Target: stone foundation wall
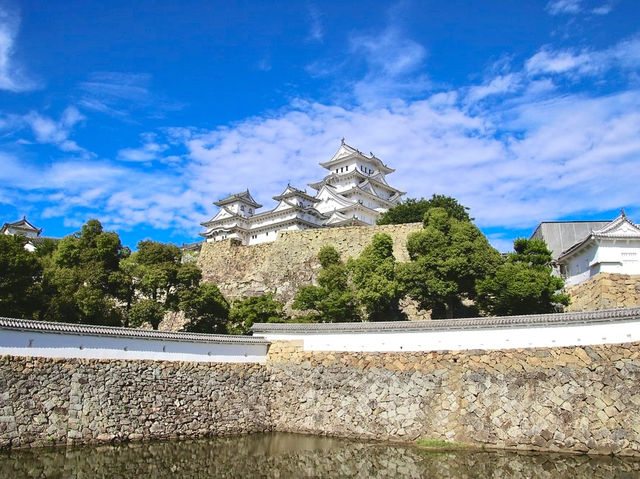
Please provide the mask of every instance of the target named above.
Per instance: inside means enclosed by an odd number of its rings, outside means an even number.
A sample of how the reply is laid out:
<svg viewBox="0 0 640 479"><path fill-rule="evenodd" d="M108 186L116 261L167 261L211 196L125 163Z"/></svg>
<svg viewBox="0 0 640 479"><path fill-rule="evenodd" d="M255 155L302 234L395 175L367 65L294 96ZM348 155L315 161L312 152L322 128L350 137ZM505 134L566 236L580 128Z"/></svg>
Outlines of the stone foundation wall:
<svg viewBox="0 0 640 479"><path fill-rule="evenodd" d="M566 288L572 300L566 311L588 311L615 308L627 307L640 305L640 275L628 275L604 273L600 273L595 276L577 285Z"/></svg>
<svg viewBox="0 0 640 479"><path fill-rule="evenodd" d="M566 348L487 351L408 353L345 353L303 352L300 344L284 342L272 344L267 365L271 384L271 418L273 429L281 431L398 440L413 440L419 437L492 447L637 455L640 451L640 344L632 344Z"/></svg>
<svg viewBox="0 0 640 479"><path fill-rule="evenodd" d="M204 243L197 262L203 273L203 280L216 283L225 297L230 300L260 295L265 293L274 292L277 299L285 304L289 312L293 298L300 286L314 284L320 267L317 257L319 250L326 245L333 245L345 260L350 257L357 257L370 242L375 233L388 233L394 240L394 255L399 262L409 261L406 243L409 234L422 228L422 223L396 225L326 228L297 231L279 231L277 241L251 246L236 245L230 240L211 243ZM413 320L428 318L425 312L420 312L408 301L405 310Z"/></svg>
<svg viewBox="0 0 640 479"><path fill-rule="evenodd" d="M583 452L603 454L640 455L640 343L581 347L449 352L373 353L303 352L301 342L273 342L266 365L139 361L65 360L17 357L0 357L0 447L15 447L234 434L272 430L337 436L411 441L417 438L467 443L486 447Z"/></svg>
<svg viewBox="0 0 640 479"><path fill-rule="evenodd" d="M270 429L270 423L266 387L268 380L264 365L248 364L101 360L57 359L5 356L0 359L0 447L17 447L182 437L196 437L265 431Z"/></svg>

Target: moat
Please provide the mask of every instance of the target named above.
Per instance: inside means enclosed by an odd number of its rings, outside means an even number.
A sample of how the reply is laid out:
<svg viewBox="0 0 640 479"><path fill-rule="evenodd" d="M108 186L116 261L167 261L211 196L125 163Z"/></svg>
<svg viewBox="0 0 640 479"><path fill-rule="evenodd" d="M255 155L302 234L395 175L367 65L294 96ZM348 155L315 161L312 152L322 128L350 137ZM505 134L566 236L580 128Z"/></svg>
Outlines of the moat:
<svg viewBox="0 0 640 479"><path fill-rule="evenodd" d="M604 456L569 455L538 453L518 453L502 451L428 451L414 446L279 433L271 433L195 440L131 443L109 446L29 449L0 452L0 477L13 478L130 478L134 477L227 478L267 477L272 478L317 477L351 477L374 478L400 477L419 478L521 478L542 477L551 479L573 477L608 478L634 478L640 476L640 459Z"/></svg>

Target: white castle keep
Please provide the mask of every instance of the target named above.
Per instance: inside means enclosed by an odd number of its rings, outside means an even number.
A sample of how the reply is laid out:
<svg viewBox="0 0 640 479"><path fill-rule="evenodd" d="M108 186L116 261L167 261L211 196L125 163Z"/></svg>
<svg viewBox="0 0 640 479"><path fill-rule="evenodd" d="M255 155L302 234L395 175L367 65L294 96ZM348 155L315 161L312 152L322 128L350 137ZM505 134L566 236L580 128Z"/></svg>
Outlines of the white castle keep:
<svg viewBox="0 0 640 479"><path fill-rule="evenodd" d="M338 150L329 161L319 164L330 172L320 181L308 184L316 191L315 196L288 185L282 194L273 197L279 204L272 210L257 212L261 206L251 196L248 190L227 197L214 203L221 209L211 220L200 224L208 229L200 234L209 242L235 238L245 245L252 245L275 240L279 230L300 230L313 228L354 225L374 225L381 214L397 204L405 193L389 185L384 177L394 171L373 154L369 156L346 144L343 139Z"/></svg>

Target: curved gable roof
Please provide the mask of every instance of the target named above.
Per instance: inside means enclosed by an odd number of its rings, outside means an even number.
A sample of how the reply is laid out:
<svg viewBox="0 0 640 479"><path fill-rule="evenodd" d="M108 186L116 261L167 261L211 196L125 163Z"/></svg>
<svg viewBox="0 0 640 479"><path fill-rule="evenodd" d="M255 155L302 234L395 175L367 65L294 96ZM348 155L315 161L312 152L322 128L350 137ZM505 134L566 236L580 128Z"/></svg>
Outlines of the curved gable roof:
<svg viewBox="0 0 640 479"><path fill-rule="evenodd" d="M221 207L225 205L234 203L239 202L258 208L262 207L262 205L256 202L250 194L248 189L243 192L238 193L230 195L223 199L218 201L214 202L215 205Z"/></svg>

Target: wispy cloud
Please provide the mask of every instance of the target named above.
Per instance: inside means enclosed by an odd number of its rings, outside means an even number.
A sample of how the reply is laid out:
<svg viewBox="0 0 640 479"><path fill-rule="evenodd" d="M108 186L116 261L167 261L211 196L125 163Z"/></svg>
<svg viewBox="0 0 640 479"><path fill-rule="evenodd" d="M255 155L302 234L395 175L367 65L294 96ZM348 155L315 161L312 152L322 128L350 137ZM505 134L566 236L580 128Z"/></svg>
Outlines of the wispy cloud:
<svg viewBox="0 0 640 479"><path fill-rule="evenodd" d="M143 112L148 117L163 117L166 112L182 109L183 105L178 102L172 101L152 92L151 85L152 78L150 74L114 72L96 72L91 74L87 80L79 84L81 95L79 103L83 108L107 114L122 119L128 119L132 111Z"/></svg>
<svg viewBox="0 0 640 479"><path fill-rule="evenodd" d="M0 4L0 90L6 90L14 92L20 92L32 90L40 87L37 82L24 72L15 57L14 51L15 47L15 41L18 33L20 21L18 14L7 7Z"/></svg>
<svg viewBox="0 0 640 479"><path fill-rule="evenodd" d="M601 50L584 49L579 51L571 49L559 50L546 47L542 49L526 62L526 70L529 75L557 74L582 76L602 74L613 68L629 71L634 71L640 68L640 37L636 36L620 42L609 48Z"/></svg>
<svg viewBox="0 0 640 479"><path fill-rule="evenodd" d="M584 0L550 0L545 7L547 12L551 15L569 15L584 14L605 15L611 12L613 8L613 2L605 2L598 5L585 5Z"/></svg>
<svg viewBox="0 0 640 479"><path fill-rule="evenodd" d="M155 134L149 133L142 136L143 144L137 148L127 148L121 149L118 153L118 159L122 161L133 162L150 162L162 158L162 153L168 149L168 145L159 143Z"/></svg>
<svg viewBox="0 0 640 479"><path fill-rule="evenodd" d="M324 29L322 21L322 16L317 6L313 4L309 4L308 7L309 33L309 39L318 42L322 42L324 38Z"/></svg>
<svg viewBox="0 0 640 479"><path fill-rule="evenodd" d="M547 3L546 8L547 12L552 15L567 14L576 14L582 11L582 0L552 0Z"/></svg>
<svg viewBox="0 0 640 479"><path fill-rule="evenodd" d="M520 75L513 73L507 73L509 74L494 76L481 85L477 85L470 87L467 96L467 100L470 102L476 102L488 97L508 93L516 90L520 85L521 80Z"/></svg>
<svg viewBox="0 0 640 479"><path fill-rule="evenodd" d="M424 65L427 54L426 48L420 44L406 37L396 27L389 27L384 31L369 35L357 35L350 38L350 52L353 59L358 58L364 60L366 69L364 76L353 84L353 91L356 98L362 104L376 103L380 100L387 100L391 97L406 97L420 93L424 95L425 91L431 84L426 75L422 74L416 74Z"/></svg>
<svg viewBox="0 0 640 479"><path fill-rule="evenodd" d="M79 145L72 138L75 128L85 123L86 118L73 104L64 109L57 119L48 114L34 110L22 115L10 114L0 117L0 136L5 142L1 145L3 149L9 149L13 146L34 144L51 145L61 152L69 153L81 158L90 158L95 155Z"/></svg>
<svg viewBox="0 0 640 479"><path fill-rule="evenodd" d="M71 106L64 110L59 120L55 120L36 112L32 112L23 117L31 129L37 142L52 144L56 146L61 150L67 152L87 152L83 148L79 147L75 141L69 139L73 127L84 120L85 118L75 107Z"/></svg>

